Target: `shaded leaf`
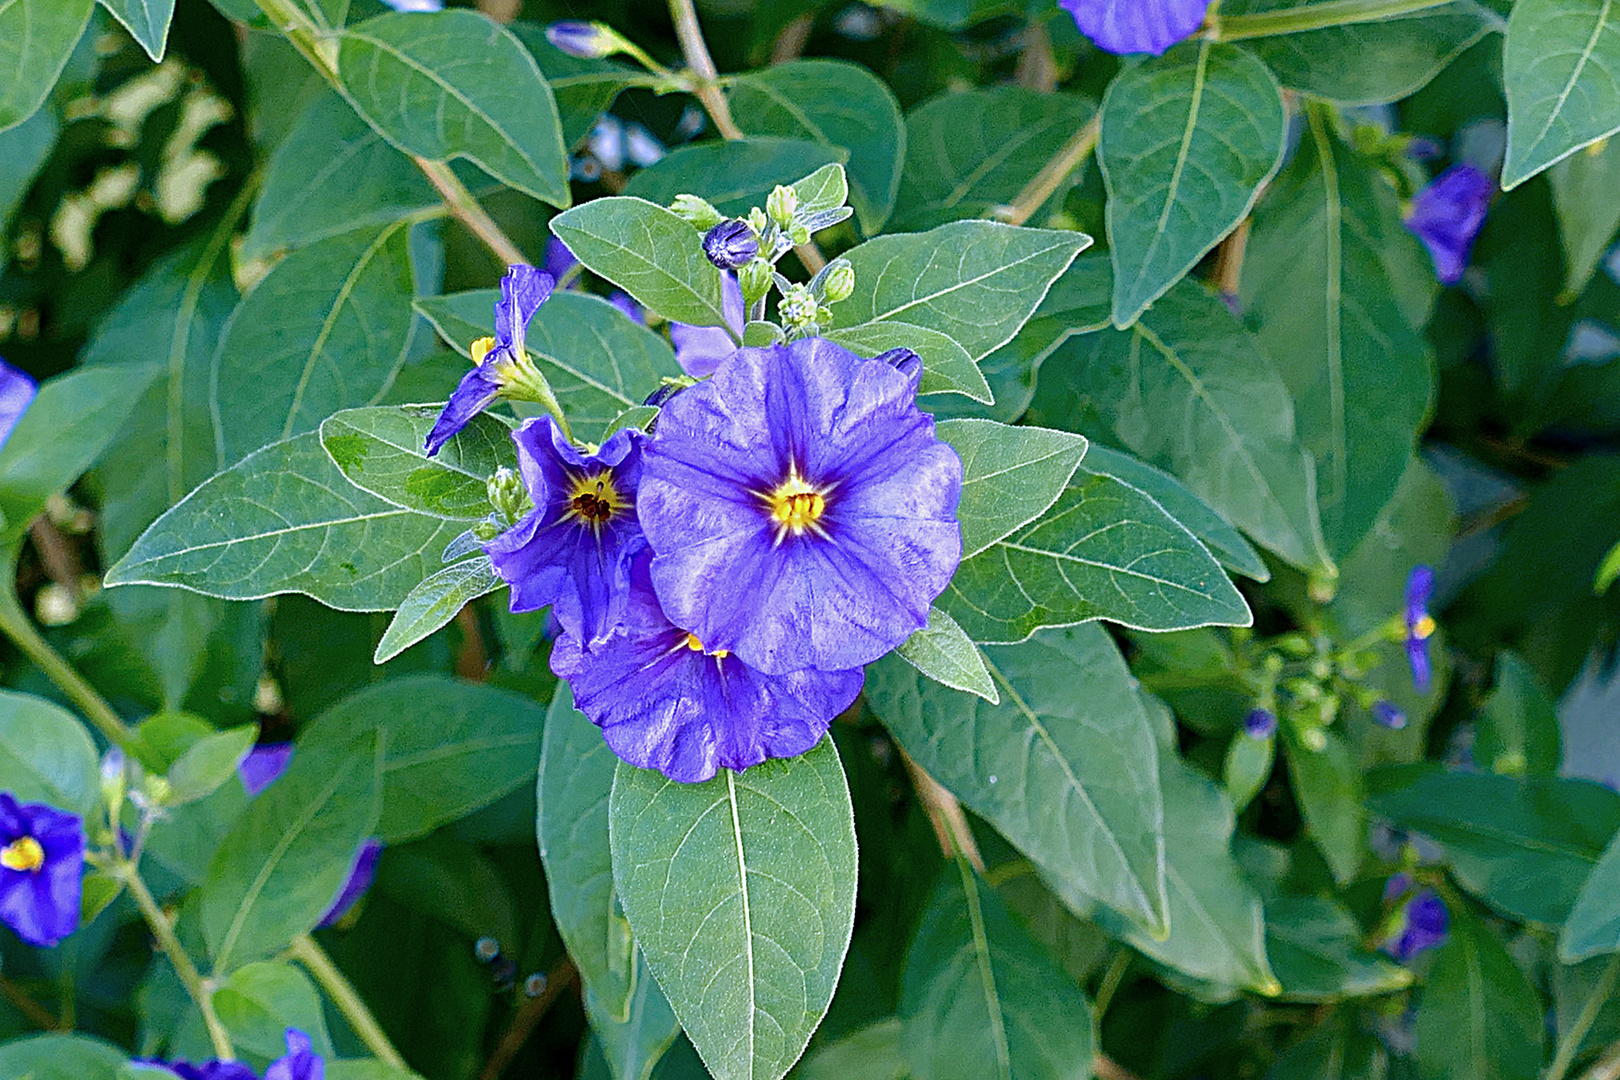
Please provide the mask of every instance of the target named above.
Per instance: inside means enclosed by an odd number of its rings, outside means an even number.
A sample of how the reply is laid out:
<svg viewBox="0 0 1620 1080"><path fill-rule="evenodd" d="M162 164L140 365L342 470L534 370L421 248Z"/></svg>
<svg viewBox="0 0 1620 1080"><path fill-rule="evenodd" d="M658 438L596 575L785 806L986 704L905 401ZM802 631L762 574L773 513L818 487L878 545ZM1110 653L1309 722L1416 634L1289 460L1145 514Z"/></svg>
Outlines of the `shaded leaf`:
<svg viewBox="0 0 1620 1080"><path fill-rule="evenodd" d="M1575 963L1593 956L1620 951L1620 832L1617 832L1583 884L1560 936L1559 943L1559 958L1565 963Z"/></svg>
<svg viewBox="0 0 1620 1080"><path fill-rule="evenodd" d="M1620 186L1620 150L1606 142L1588 146L1584 153L1569 155L1549 170L1554 205L1566 258L1565 292L1573 296L1585 288L1620 224L1620 201L1611 196Z"/></svg>
<svg viewBox="0 0 1620 1080"><path fill-rule="evenodd" d="M29 119L49 94L90 22L96 0L12 0L0 8L0 133Z"/></svg>
<svg viewBox="0 0 1620 1080"><path fill-rule="evenodd" d="M634 299L664 318L699 326L725 326L720 272L703 254L700 234L688 222L662 207L641 199L617 196L593 200L551 219L550 228L587 268L626 290Z"/></svg>
<svg viewBox="0 0 1620 1080"><path fill-rule="evenodd" d="M1537 993L1492 931L1465 911L1452 911L1450 938L1436 953L1417 1006L1415 1019L1416 1061L1423 1075L1441 1080L1531 1080L1541 1071L1544 1031Z"/></svg>
<svg viewBox="0 0 1620 1080"><path fill-rule="evenodd" d="M1556 773L1563 758L1556 703L1528 664L1515 653L1503 651L1496 658L1494 689L1482 708L1476 728L1473 756L1475 761L1494 772L1516 776L1552 776Z"/></svg>
<svg viewBox="0 0 1620 1080"><path fill-rule="evenodd" d="M101 4L127 29L155 63L163 60L167 38L176 0L101 0Z"/></svg>
<svg viewBox="0 0 1620 1080"><path fill-rule="evenodd" d="M28 1036L0 1045L0 1075L23 1077L29 1080L115 1080L119 1066L128 1059L128 1053L99 1039L81 1035L50 1033Z"/></svg>
<svg viewBox="0 0 1620 1080"><path fill-rule="evenodd" d="M491 414L477 414L430 459L424 454L424 441L441 411L438 406L393 406L344 410L329 417L320 425L321 445L352 484L394 504L426 515L459 521L479 521L489 516L488 480L500 467L516 467L516 455L509 425Z"/></svg>
<svg viewBox="0 0 1620 1080"><path fill-rule="evenodd" d="M944 686L974 694L993 704L999 703L999 693L986 667L984 657L974 643L949 615L937 608L931 608L926 626L915 632L895 650L895 654L925 675Z"/></svg>
<svg viewBox="0 0 1620 1080"><path fill-rule="evenodd" d="M1361 948L1362 931L1350 913L1334 901L1318 897L1283 896L1265 904L1267 954L1282 988L1280 997L1286 1000L1319 1002L1394 992L1410 985L1413 981L1411 971Z"/></svg>
<svg viewBox="0 0 1620 1080"><path fill-rule="evenodd" d="M638 171L624 187L624 193L665 207L681 192L705 198L722 213L740 218L753 206L762 207L775 185L789 185L831 163L843 163L846 153L803 139L757 137L748 139L707 142L678 148L650 167ZM701 235L688 223L685 229L695 237Z"/></svg>
<svg viewBox="0 0 1620 1080"><path fill-rule="evenodd" d="M1531 0L1515 4L1509 17L1503 49L1503 81L1508 101L1508 137L1501 182L1506 191L1580 148L1620 129L1620 15L1609 0Z"/></svg>
<svg viewBox="0 0 1620 1080"><path fill-rule="evenodd" d="M963 463L962 494L957 516L962 525L962 558L970 558L1044 514L1062 494L1086 452L1088 443L1082 436L1052 429L998 424L991 420L945 420L936 425L936 435L955 450Z"/></svg>
<svg viewBox="0 0 1620 1080"><path fill-rule="evenodd" d="M1307 750L1292 740L1285 740L1283 746L1307 833L1324 856L1336 880L1342 887L1354 879L1362 861L1366 831L1360 770L1344 740L1332 732L1324 732L1325 746L1321 751Z"/></svg>
<svg viewBox="0 0 1620 1080"><path fill-rule="evenodd" d="M100 797L97 749L84 726L76 717L54 703L29 694L0 689L0 789L10 793L21 803L44 803L87 818Z"/></svg>
<svg viewBox="0 0 1620 1080"><path fill-rule="evenodd" d="M564 146L571 148L579 144L589 133L623 88L643 82L648 76L609 60L578 58L562 52L551 45L542 26L516 20L507 27L531 54L554 94L560 119Z"/></svg>

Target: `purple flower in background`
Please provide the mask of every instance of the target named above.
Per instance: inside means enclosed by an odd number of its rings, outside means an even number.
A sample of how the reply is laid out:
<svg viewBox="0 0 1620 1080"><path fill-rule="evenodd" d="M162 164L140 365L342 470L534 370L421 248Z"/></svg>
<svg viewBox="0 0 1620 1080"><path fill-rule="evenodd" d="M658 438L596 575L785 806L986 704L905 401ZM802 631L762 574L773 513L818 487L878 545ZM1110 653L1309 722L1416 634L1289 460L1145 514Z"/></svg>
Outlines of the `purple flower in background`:
<svg viewBox="0 0 1620 1080"><path fill-rule="evenodd" d="M256 796L285 771L294 750L293 744L289 742L256 745L238 767L239 777L249 797Z"/></svg>
<svg viewBox="0 0 1620 1080"><path fill-rule="evenodd" d="M1471 246L1483 223L1494 188L1491 178L1471 165L1459 164L1447 169L1415 194L1406 217L1406 226L1422 241L1429 251L1439 280L1448 285L1456 283L1462 276Z"/></svg>
<svg viewBox="0 0 1620 1080"><path fill-rule="evenodd" d="M962 481L961 460L934 433L933 419L915 406L917 378L885 363L862 359L825 339L809 338L784 345L740 350L709 379L678 394L662 409L656 435L647 445L638 508L654 557L651 576L666 615L714 651L727 650L768 675L810 668L839 672L876 660L925 624L931 602L947 586L961 557L960 530L955 517Z"/></svg>
<svg viewBox="0 0 1620 1080"><path fill-rule="evenodd" d="M510 529L484 546L498 575L511 585L511 611L525 613L551 604L560 627L591 647L615 631L623 622L630 561L646 544L637 517L637 489L641 477L643 432L628 427L613 434L596 454L584 454L569 441L549 416L526 421L514 434L522 477L535 508Z"/></svg>
<svg viewBox="0 0 1620 1080"><path fill-rule="evenodd" d="M1278 718L1269 710L1257 707L1247 714L1244 725L1246 734L1251 738L1259 740L1272 737L1276 732L1278 725Z"/></svg>
<svg viewBox="0 0 1620 1080"><path fill-rule="evenodd" d="M701 379L712 375L721 362L735 353L745 324L744 300L741 289L734 275L722 272L722 311L730 331L723 327L695 326L674 322L669 325L677 361L688 376Z"/></svg>
<svg viewBox="0 0 1620 1080"><path fill-rule="evenodd" d="M707 781L721 767L739 771L773 757L792 757L810 750L824 736L833 718L854 701L864 681L861 669L827 672L810 669L779 675L765 675L725 650L707 650L698 638L668 621L659 604L649 576L650 554L644 552L632 567L624 632L587 654L571 634L560 637L551 654L552 671L569 682L578 708L603 730L607 742L620 757L638 767L656 769L677 782Z"/></svg>
<svg viewBox="0 0 1620 1080"><path fill-rule="evenodd" d="M33 377L0 359L0 446L4 445L24 413L32 402L37 393L37 386Z"/></svg>
<svg viewBox="0 0 1620 1080"><path fill-rule="evenodd" d="M383 0L383 2L396 11L403 12L437 12L443 10L443 0Z"/></svg>
<svg viewBox="0 0 1620 1080"><path fill-rule="evenodd" d="M575 20L564 20L547 25L545 33L548 41L557 49L569 55L583 59L598 59L609 55L616 51L614 39L597 23Z"/></svg>
<svg viewBox="0 0 1620 1080"><path fill-rule="evenodd" d="M759 253L759 243L748 223L738 219L728 219L717 224L706 233L702 242L704 253L711 263L721 270L735 270L752 261Z"/></svg>
<svg viewBox="0 0 1620 1080"><path fill-rule="evenodd" d="M550 390L543 389L543 381L524 350L525 333L530 319L551 293L555 283L551 275L519 263L509 267L501 282L501 298L495 305L495 336L482 338L472 343L470 350L475 367L462 378L425 441L426 456L432 456L476 415L505 393L529 400L543 401Z"/></svg>
<svg viewBox="0 0 1620 1080"><path fill-rule="evenodd" d="M0 791L0 919L24 941L36 946L55 946L79 926L85 840L79 817L46 805L32 804L20 805L10 793Z"/></svg>
<svg viewBox="0 0 1620 1080"><path fill-rule="evenodd" d="M1384 899L1387 904L1405 899L1390 919L1388 933L1380 948L1395 959L1404 963L1420 953L1443 943L1448 933L1449 914L1445 904L1433 889L1423 888L1413 891L1414 882L1408 874L1399 873L1392 876L1386 884Z"/></svg>
<svg viewBox="0 0 1620 1080"><path fill-rule="evenodd" d="M1379 700L1373 704L1370 711L1373 718L1381 726L1394 730L1399 730L1406 727L1408 719L1404 711L1388 700Z"/></svg>
<svg viewBox="0 0 1620 1080"><path fill-rule="evenodd" d="M1433 591L1435 576L1432 567L1420 564L1414 567L1409 575L1405 591L1404 627L1405 631L1405 647L1415 686L1419 691L1427 691L1431 682L1432 672L1428 641L1436 629L1436 623L1426 608Z"/></svg>
<svg viewBox="0 0 1620 1080"><path fill-rule="evenodd" d="M237 1062L210 1061L198 1064L192 1064L184 1061L168 1062L152 1059L135 1059L132 1064L153 1066L164 1069L182 1080L258 1080L252 1069L245 1065Z"/></svg>
<svg viewBox="0 0 1620 1080"><path fill-rule="evenodd" d="M380 841L374 838L369 838L363 842L357 852L348 877L330 908L318 924L318 929L335 925L349 912L370 887L374 879L377 862L383 847Z"/></svg>
<svg viewBox="0 0 1620 1080"><path fill-rule="evenodd" d="M578 264L578 260L564 241L554 235L548 238L544 255L544 272L552 276L555 281L560 282ZM572 282L569 287L574 287Z"/></svg>
<svg viewBox="0 0 1620 1080"><path fill-rule="evenodd" d="M1190 36L1202 25L1210 0L1059 0L1061 6L1071 14L1079 30L1105 51L1118 54L1145 53L1160 55L1174 44Z"/></svg>
<svg viewBox="0 0 1620 1080"><path fill-rule="evenodd" d="M617 308L631 320L639 325L645 325L645 315L639 304L625 292L621 290L616 290L608 296L607 301Z"/></svg>
<svg viewBox="0 0 1620 1080"><path fill-rule="evenodd" d="M325 1074L323 1058L313 1052L311 1040L305 1033L297 1029L290 1028L285 1032L287 1054L271 1063L266 1070L264 1080L324 1080Z"/></svg>

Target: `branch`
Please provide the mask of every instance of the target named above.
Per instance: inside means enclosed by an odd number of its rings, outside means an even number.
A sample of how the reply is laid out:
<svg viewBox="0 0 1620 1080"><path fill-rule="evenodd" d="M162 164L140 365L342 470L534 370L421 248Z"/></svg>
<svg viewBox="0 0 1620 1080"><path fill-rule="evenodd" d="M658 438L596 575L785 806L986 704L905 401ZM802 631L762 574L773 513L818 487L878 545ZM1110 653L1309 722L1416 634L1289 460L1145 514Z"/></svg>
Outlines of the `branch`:
<svg viewBox="0 0 1620 1080"><path fill-rule="evenodd" d="M1063 182L1079 167L1095 148L1100 132L1100 111L1071 138L1025 186L1010 205L1002 208L995 214L996 219L1012 225L1023 225L1046 202Z"/></svg>
<svg viewBox="0 0 1620 1080"><path fill-rule="evenodd" d="M726 140L735 140L744 137L733 121L727 100L718 85L718 73L703 37L692 0L668 0L669 8L686 63L694 76L692 90L706 109L718 130Z"/></svg>
<svg viewBox="0 0 1620 1080"><path fill-rule="evenodd" d="M574 982L578 974L577 968L566 955L545 976L546 982L543 991L535 997L527 1000L517 1011L480 1075L480 1080L498 1080L526 1041L539 1021L560 994Z"/></svg>
<svg viewBox="0 0 1620 1080"><path fill-rule="evenodd" d="M288 953L307 969L315 978L373 1056L396 1069L405 1070L409 1067L386 1035L353 986L314 939L307 933L294 938Z"/></svg>
<svg viewBox="0 0 1620 1080"><path fill-rule="evenodd" d="M154 934L162 951L167 955L178 976L200 1011L217 1059L226 1062L234 1061L234 1051L228 1034L213 1008L211 984L203 978L178 939L170 922L141 878L134 864L125 862L115 868Z"/></svg>

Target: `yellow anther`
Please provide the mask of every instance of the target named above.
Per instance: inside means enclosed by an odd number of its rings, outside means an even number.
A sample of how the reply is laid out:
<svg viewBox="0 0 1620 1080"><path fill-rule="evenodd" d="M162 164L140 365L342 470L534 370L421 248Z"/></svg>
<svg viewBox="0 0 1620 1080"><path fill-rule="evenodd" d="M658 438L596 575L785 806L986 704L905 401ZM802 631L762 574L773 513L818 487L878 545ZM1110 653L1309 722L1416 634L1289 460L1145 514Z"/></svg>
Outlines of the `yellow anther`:
<svg viewBox="0 0 1620 1080"><path fill-rule="evenodd" d="M772 517L778 524L778 536L790 531L796 536L808 528L821 532L818 523L826 511L826 492L812 485L800 476L795 468L790 468L788 477L774 490L764 497Z"/></svg>
<svg viewBox="0 0 1620 1080"><path fill-rule="evenodd" d="M471 358L475 364L482 363L485 357L496 345L496 338L486 336L474 340L469 347Z"/></svg>
<svg viewBox="0 0 1620 1080"><path fill-rule="evenodd" d="M44 865L45 857L43 849L39 842L31 836L24 836L0 849L0 866L15 871L37 872Z"/></svg>
<svg viewBox="0 0 1620 1080"><path fill-rule="evenodd" d="M702 642L693 634L687 633L684 640L685 645L690 651L700 652L705 651Z"/></svg>
<svg viewBox="0 0 1620 1080"><path fill-rule="evenodd" d="M1431 616L1423 615L1412 625L1411 632L1412 637L1419 640L1426 639L1432 635L1437 628L1435 620Z"/></svg>

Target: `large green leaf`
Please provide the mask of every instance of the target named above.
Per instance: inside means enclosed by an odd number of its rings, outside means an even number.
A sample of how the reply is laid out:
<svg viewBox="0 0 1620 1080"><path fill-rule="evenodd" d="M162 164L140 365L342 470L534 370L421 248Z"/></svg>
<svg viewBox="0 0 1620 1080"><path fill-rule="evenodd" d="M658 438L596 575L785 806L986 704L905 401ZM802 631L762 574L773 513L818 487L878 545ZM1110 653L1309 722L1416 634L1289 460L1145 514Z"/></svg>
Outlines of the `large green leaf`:
<svg viewBox="0 0 1620 1080"><path fill-rule="evenodd" d="M869 667L866 693L871 706L904 749L933 777L993 825L1053 880L1065 883L1069 892L1098 897L1141 924L1161 929L1167 924L1164 866L1164 812L1157 772L1158 750L1135 683L1112 641L1100 627L1045 631L1023 644L984 650L1002 701L996 705L926 679L901 660L890 656Z"/></svg>
<svg viewBox="0 0 1620 1080"><path fill-rule="evenodd" d="M1452 911L1449 940L1439 949L1427 974L1415 1017L1416 1062L1423 1076L1443 1080L1532 1080L1541 1072L1544 1027L1538 993L1494 933L1466 911Z"/></svg>
<svg viewBox="0 0 1620 1080"><path fill-rule="evenodd" d="M1335 733L1327 732L1325 746L1319 750L1309 750L1290 740L1284 741L1284 749L1299 806L1307 833L1325 858L1336 880L1342 887L1354 879L1362 861L1366 828L1360 770L1344 740Z"/></svg>
<svg viewBox="0 0 1620 1080"><path fill-rule="evenodd" d="M1338 903L1321 897L1285 896L1272 899L1265 906L1267 952L1286 1000L1320 1002L1392 992L1408 987L1413 981L1411 971L1362 949L1362 931L1352 915Z"/></svg>
<svg viewBox="0 0 1620 1080"><path fill-rule="evenodd" d="M895 654L935 681L952 688L974 694L993 704L999 703L999 694L986 666L985 659L977 646L949 615L937 608L930 608L927 625L915 632L895 650Z"/></svg>
<svg viewBox="0 0 1620 1080"><path fill-rule="evenodd" d="M662 378L681 374L667 340L630 320L615 306L595 296L557 291L536 313L526 337L526 348L547 379L569 419L581 436L600 429L627 409L641 404L659 385ZM493 331L493 304L500 294L495 290L479 290L417 300L417 308L432 322L446 341L465 354L470 342Z"/></svg>
<svg viewBox="0 0 1620 1080"><path fill-rule="evenodd" d="M1090 1004L1080 989L1016 920L993 890L989 888L961 861L943 873L907 957L900 1003L901 1043L911 1076L918 1080L1082 1080L1090 1078L1095 1032Z"/></svg>
<svg viewBox="0 0 1620 1080"><path fill-rule="evenodd" d="M1171 289L1127 331L1108 330L1079 337L1046 363L1056 378L1041 381L1030 419L1056 426L1071 422L1089 405L1127 448L1177 477L1219 513L1287 561L1302 568L1332 567L1323 543L1315 502L1315 469L1296 439L1292 401L1285 383L1253 338L1210 291L1188 280Z"/></svg>
<svg viewBox="0 0 1620 1080"><path fill-rule="evenodd" d="M102 5L127 29L154 62L162 61L166 49L167 37L175 6L175 0L101 0Z"/></svg>
<svg viewBox="0 0 1620 1080"><path fill-rule="evenodd" d="M51 91L89 23L95 7L95 0L0 0L0 133L20 124L37 110Z"/></svg>
<svg viewBox="0 0 1620 1080"><path fill-rule="evenodd" d="M624 194L665 206L683 192L704 197L722 213L743 217L751 207L762 206L776 185L789 185L831 163L842 163L846 154L811 141L771 137L701 143L678 149L636 175L624 186Z"/></svg>
<svg viewBox="0 0 1620 1080"><path fill-rule="evenodd" d="M1620 149L1610 142L1590 145L1584 153L1570 155L1552 167L1548 174L1565 254L1566 273L1565 294L1575 295L1584 289L1620 225L1620 199L1613 198L1613 193L1620 188Z"/></svg>
<svg viewBox="0 0 1620 1080"><path fill-rule="evenodd" d="M365 228L305 246L279 263L242 302L228 324L214 371L215 428L221 468L266 445L312 430L338 409L370 404L384 392L404 360L411 341L413 281L405 225L399 222L379 232Z"/></svg>
<svg viewBox="0 0 1620 1080"><path fill-rule="evenodd" d="M779 1080L797 1059L828 1006L848 944L854 915L856 855L851 803L839 759L829 737L808 753L785 761L770 761L737 774L729 770L702 784L682 784L620 762L608 806L614 882L633 931L684 1029L717 1080Z"/></svg>
<svg viewBox="0 0 1620 1080"><path fill-rule="evenodd" d="M1508 102L1508 138L1502 174L1502 188L1509 190L1574 151L1620 129L1620 13L1611 0L1527 0L1513 5L1503 49L1503 80Z"/></svg>
<svg viewBox="0 0 1620 1080"><path fill-rule="evenodd" d="M441 566L440 552L466 525L401 509L350 485L311 432L261 450L207 481L157 520L106 574L107 585L150 584L178 586L226 599L255 599L284 592L301 592L340 610L393 610L422 579Z"/></svg>
<svg viewBox="0 0 1620 1080"><path fill-rule="evenodd" d="M379 732L383 742L380 770L381 811L374 834L389 845L417 837L491 803L524 784L533 775L539 752L544 710L530 698L488 685L461 682L437 674L391 679L346 698L323 713L301 732L295 756L339 751L371 731Z"/></svg>
<svg viewBox="0 0 1620 1080"><path fill-rule="evenodd" d="M918 353L923 365L918 394L923 395L941 393L958 394L987 405L993 400L990 388L983 374L963 347L944 333L896 321L881 321L829 330L822 336L868 358L900 346Z"/></svg>
<svg viewBox="0 0 1620 1080"><path fill-rule="evenodd" d="M1401 826L1424 833L1441 844L1460 883L1492 906L1517 919L1551 927L1563 924L1601 853L1620 826L1620 794L1588 781L1548 778L1519 779L1487 774L1446 773L1424 765L1379 770L1370 775L1368 808Z"/></svg>
<svg viewBox="0 0 1620 1080"><path fill-rule="evenodd" d="M569 204L567 159L555 99L531 56L510 32L474 11L452 10L433 13L389 13L344 29L338 49L338 76L349 102L376 130L405 153L434 160L466 158L503 183L560 208Z"/></svg>
<svg viewBox="0 0 1620 1080"><path fill-rule="evenodd" d="M863 67L837 60L813 59L777 64L738 76L730 86L730 105L740 127L748 134L804 139L825 147L846 163L851 202L863 230L868 236L879 232L893 209L906 147L907 128L903 125L899 105L889 87Z"/></svg>
<svg viewBox="0 0 1620 1080"><path fill-rule="evenodd" d="M892 225L898 229L923 229L957 219L982 217L997 207L1009 204L1075 133L1089 121L1096 108L1090 101L1070 94L1042 94L1015 85L948 92L915 108L906 117L905 158Z"/></svg>
<svg viewBox="0 0 1620 1080"><path fill-rule="evenodd" d="M641 199L617 196L593 200L551 219L550 228L587 268L626 290L640 303L663 317L693 325L725 326L720 272L703 254L700 234L688 222L663 207Z"/></svg>
<svg viewBox="0 0 1620 1080"><path fill-rule="evenodd" d="M1112 81L1104 101L1097 154L1108 194L1107 225L1114 272L1112 322L1125 328L1248 214L1259 191L1281 163L1287 124L1280 91L1269 69L1240 47L1207 41L1184 44L1123 73Z"/></svg>
<svg viewBox="0 0 1620 1080"><path fill-rule="evenodd" d="M845 253L855 269L857 285L854 295L837 306L839 320L851 325L881 320L898 321L940 331L960 343L975 360L1007 342L1036 309L1053 282L1091 241L1085 234L1015 227L986 221L960 221L922 233L884 236L866 242Z"/></svg>
<svg viewBox="0 0 1620 1080"><path fill-rule="evenodd" d="M380 802L383 737L369 735L341 747L300 748L284 775L257 796L227 834L214 855L197 898L200 924L216 972L223 973L281 950L296 936L312 929L332 903L348 875L357 849L376 824Z"/></svg>
<svg viewBox="0 0 1620 1080"><path fill-rule="evenodd" d="M128 1059L128 1053L110 1044L88 1036L54 1033L18 1038L0 1046L0 1074L25 1080L114 1080L120 1065Z"/></svg>
<svg viewBox="0 0 1620 1080"><path fill-rule="evenodd" d="M1426 344L1396 298L1405 284L1390 273L1391 262L1422 254L1414 236L1403 226L1395 193L1380 173L1331 133L1321 113L1313 109L1301 149L1256 215L1245 256L1243 297L1260 339L1292 393L1299 441L1316 458L1317 498L1327 548L1335 559L1345 558L1371 527L1402 476L1434 393L1433 363Z"/></svg>
<svg viewBox="0 0 1620 1080"><path fill-rule="evenodd" d="M1172 630L1208 625L1247 625L1253 620L1246 603L1207 549L1145 493L1113 477L1081 471L1044 515L962 563L939 603L976 642L1017 642L1041 627L1065 626L1104 618L1137 629Z"/></svg>
<svg viewBox="0 0 1620 1080"><path fill-rule="evenodd" d="M1592 956L1620 951L1620 832L1617 832L1582 886L1560 936L1559 957L1565 963L1575 963Z"/></svg>
<svg viewBox="0 0 1620 1080"><path fill-rule="evenodd" d="M95 746L81 721L57 705L37 696L0 689L0 791L10 792L21 803L43 803L86 817L99 800L98 760Z"/></svg>
<svg viewBox="0 0 1620 1080"><path fill-rule="evenodd" d="M1088 448L1085 438L1071 433L1035 427L1011 426L984 420L946 420L936 424L936 435L955 449L963 464L962 496L957 515L962 525L962 556L966 560L1044 514L1060 497Z"/></svg>
<svg viewBox="0 0 1620 1080"><path fill-rule="evenodd" d="M424 454L424 441L442 411L436 406L388 406L345 410L327 418L319 427L322 446L351 483L395 505L427 515L461 521L479 521L490 515L488 480L500 467L516 467L516 455L509 425L489 414L476 415L430 459Z"/></svg>

